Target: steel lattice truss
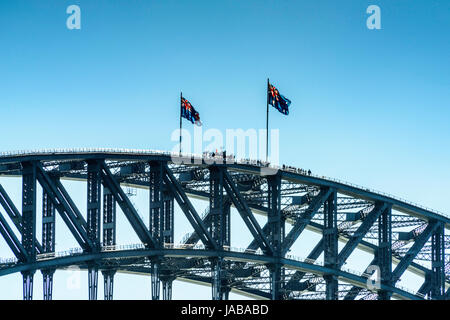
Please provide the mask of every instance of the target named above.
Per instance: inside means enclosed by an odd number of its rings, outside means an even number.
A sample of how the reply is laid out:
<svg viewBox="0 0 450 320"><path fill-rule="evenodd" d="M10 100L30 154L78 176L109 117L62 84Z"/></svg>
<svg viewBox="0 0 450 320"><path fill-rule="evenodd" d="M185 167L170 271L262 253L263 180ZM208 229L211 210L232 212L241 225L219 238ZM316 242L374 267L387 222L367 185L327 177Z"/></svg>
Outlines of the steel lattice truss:
<svg viewBox="0 0 450 320"><path fill-rule="evenodd" d="M32 299L34 273L40 269L44 283L44 299L52 299L53 272L73 266L88 270L89 299L97 299L98 271L103 273L106 299L113 299L114 276L117 272L151 274L153 299L159 299L161 290L164 300L172 297L172 282L176 279L211 285L213 299L227 299L230 290L257 298L278 299L419 299L449 299L450 255L449 218L442 214L383 194L308 173L303 170L290 167L273 168L259 161L228 161L224 164L221 158L199 158L189 155L181 159L164 152L109 150L83 150L79 151L33 152L0 156L0 175L20 177L22 181L22 208L16 207L5 189L0 184L0 232L15 257L11 259L3 259L0 265L0 276L20 271L23 276L24 299ZM116 244L116 207L121 209L140 241L134 245ZM80 247L60 253L55 245L55 216L64 221ZM305 259L295 257L290 250L306 229L320 234L321 238ZM66 179L77 179L87 184L87 205L79 209L62 183ZM240 248L231 247L231 219L240 219L248 229L254 239ZM174 243L174 206L179 205L194 231L186 234L180 243ZM149 222L145 224L131 199L133 188L143 188L149 197ZM371 253L374 259L359 272L347 270L344 266L356 249ZM423 283L416 293L397 285L407 269L421 276ZM191 198L202 199L210 203L206 211L198 212ZM266 222L260 226L254 215L262 215ZM42 239L36 239L36 228L42 228ZM42 196L42 210L36 206L38 196ZM375 270L380 281L369 280ZM37 214L42 215L42 226L37 225ZM42 187L42 195L37 195L37 184ZM231 208L235 209L239 216L231 214Z"/></svg>

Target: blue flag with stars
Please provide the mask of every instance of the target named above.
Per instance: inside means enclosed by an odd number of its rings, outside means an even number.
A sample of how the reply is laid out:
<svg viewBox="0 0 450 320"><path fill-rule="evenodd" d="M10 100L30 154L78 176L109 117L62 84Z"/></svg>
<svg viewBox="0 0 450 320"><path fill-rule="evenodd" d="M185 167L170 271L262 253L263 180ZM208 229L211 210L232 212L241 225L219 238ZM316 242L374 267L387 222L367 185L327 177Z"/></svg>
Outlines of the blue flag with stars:
<svg viewBox="0 0 450 320"><path fill-rule="evenodd" d="M276 108L277 110L285 115L289 115L289 107L291 103L291 101L279 93L278 89L269 83L268 84L268 104L269 104Z"/></svg>
<svg viewBox="0 0 450 320"><path fill-rule="evenodd" d="M200 126L202 125L199 114L188 100L182 97L181 100L181 117L185 118L190 121L194 124Z"/></svg>

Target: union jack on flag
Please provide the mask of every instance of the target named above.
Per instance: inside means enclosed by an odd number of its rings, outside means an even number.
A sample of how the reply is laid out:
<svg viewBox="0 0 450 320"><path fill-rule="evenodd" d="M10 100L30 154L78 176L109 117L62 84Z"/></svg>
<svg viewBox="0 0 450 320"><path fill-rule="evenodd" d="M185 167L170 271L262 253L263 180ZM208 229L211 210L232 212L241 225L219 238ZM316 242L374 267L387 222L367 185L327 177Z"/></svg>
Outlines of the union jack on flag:
<svg viewBox="0 0 450 320"><path fill-rule="evenodd" d="M182 97L181 98L181 116L186 119L199 126L201 126L202 125L199 114L188 100Z"/></svg>
<svg viewBox="0 0 450 320"><path fill-rule="evenodd" d="M280 112L286 115L290 114L289 113L289 106L291 103L291 101L279 93L278 89L269 83L268 84L268 104L272 105L274 107Z"/></svg>

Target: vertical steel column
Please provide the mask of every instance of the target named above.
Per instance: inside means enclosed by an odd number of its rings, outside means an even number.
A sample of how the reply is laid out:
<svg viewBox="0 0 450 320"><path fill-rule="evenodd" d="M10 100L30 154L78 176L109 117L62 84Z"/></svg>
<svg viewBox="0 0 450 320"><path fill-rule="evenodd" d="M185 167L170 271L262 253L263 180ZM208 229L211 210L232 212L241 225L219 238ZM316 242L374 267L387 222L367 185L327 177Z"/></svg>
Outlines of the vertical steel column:
<svg viewBox="0 0 450 320"><path fill-rule="evenodd" d="M431 286L430 295L431 299L436 300L440 300L444 299L445 291L445 232L444 223L440 223L436 229L432 234L431 240L432 242L432 253L431 251L432 261Z"/></svg>
<svg viewBox="0 0 450 320"><path fill-rule="evenodd" d="M210 232L212 237L217 243L221 248L224 244L225 236L224 227L226 223L224 214L224 206L223 183L223 173L222 169L216 166L212 166L209 168L210 174L210 198L209 196L210 210L211 221Z"/></svg>
<svg viewBox="0 0 450 320"><path fill-rule="evenodd" d="M273 254L278 262L281 257L282 242L284 238L284 221L281 215L281 178L280 173L272 176L267 176L268 190L268 222L267 220L268 232L267 237L273 249ZM271 293L273 301L282 299L283 281L284 278L281 263L277 262L269 266L271 282Z"/></svg>
<svg viewBox="0 0 450 320"><path fill-rule="evenodd" d="M174 278L175 277L167 276L161 276L161 282L163 290L163 300L172 300L172 285Z"/></svg>
<svg viewBox="0 0 450 320"><path fill-rule="evenodd" d="M168 190L167 186L164 186L163 197L163 243L167 243L172 244L174 243L174 197L172 193Z"/></svg>
<svg viewBox="0 0 450 320"><path fill-rule="evenodd" d="M209 209L211 220L209 231L221 250L227 242L229 228L228 224L229 220L226 214L223 187L224 179L223 168L216 166L209 166L210 178L210 195L209 200L210 204ZM226 290L226 282L224 270L224 263L223 258L218 257L211 259L212 285L212 300L223 300L225 297L224 293Z"/></svg>
<svg viewBox="0 0 450 320"><path fill-rule="evenodd" d="M223 293L223 300L229 300L229 294L231 290L231 287L227 286Z"/></svg>
<svg viewBox="0 0 450 320"><path fill-rule="evenodd" d="M95 161L88 161L87 176L87 221L88 235L89 239L91 239L94 246L94 250L96 251L100 250L100 243L101 223L100 219L101 213L101 177L100 166L99 162Z"/></svg>
<svg viewBox="0 0 450 320"><path fill-rule="evenodd" d="M151 284L152 300L159 300L160 298L160 266L161 264L159 259L156 258L152 260L151 265Z"/></svg>
<svg viewBox="0 0 450 320"><path fill-rule="evenodd" d="M226 246L230 246L231 242L231 217L230 213L231 207L231 203L232 203L228 196L226 196L224 201L223 208L223 215L224 215L223 219L224 223L223 232L223 245Z"/></svg>
<svg viewBox="0 0 450 320"><path fill-rule="evenodd" d="M88 161L87 174L87 219L88 237L92 240L93 246L93 250L97 253L100 249L100 241L101 223L100 219L101 205L101 178L100 163L97 161ZM88 265L89 300L97 300L98 276L98 266L93 262Z"/></svg>
<svg viewBox="0 0 450 320"><path fill-rule="evenodd" d="M391 285L392 271L392 210L390 206L389 208L385 209L378 219L378 248L376 252L376 260L380 269L380 278L381 284ZM388 300L391 298L392 292L385 290L379 290L378 295L378 300Z"/></svg>
<svg viewBox="0 0 450 320"><path fill-rule="evenodd" d="M52 300L53 284L53 278L54 270L52 269L48 270L42 270L43 280L43 300Z"/></svg>
<svg viewBox="0 0 450 320"><path fill-rule="evenodd" d="M55 253L55 208L53 202L47 192L46 193L44 189L42 199L42 241L43 253ZM53 279L54 269L42 269L43 281L43 300L52 300Z"/></svg>
<svg viewBox="0 0 450 320"><path fill-rule="evenodd" d="M216 257L211 259L211 263L212 279L211 283L212 297L213 300L228 300L230 288L229 285L229 279L226 272L226 265L224 259L220 257Z"/></svg>
<svg viewBox="0 0 450 320"><path fill-rule="evenodd" d="M167 186L163 185L163 242L165 243L174 244L174 199L173 195L169 190ZM161 284L163 289L163 300L172 300L172 283L175 278L169 274L171 272L167 270L160 275Z"/></svg>
<svg viewBox="0 0 450 320"><path fill-rule="evenodd" d="M35 240L36 238L36 164L31 162L26 162L22 163L22 173L22 245L30 257L30 262L34 262L36 258ZM32 300L33 290L33 282L34 270L30 271L22 272L23 278L23 300Z"/></svg>
<svg viewBox="0 0 450 320"><path fill-rule="evenodd" d="M116 203L114 197L109 188L104 187L103 190L103 246L112 246L116 244ZM104 300L113 300L113 292L115 269L107 269L102 271L102 273L104 280Z"/></svg>
<svg viewBox="0 0 450 320"><path fill-rule="evenodd" d="M337 193L334 189L333 191L323 205L324 219L323 239L324 249L324 266L331 269L336 270L338 269L338 240L337 217ZM326 274L324 277L326 284L326 300L338 300L338 281L336 275L332 274Z"/></svg>
<svg viewBox="0 0 450 320"><path fill-rule="evenodd" d="M151 235L162 245L163 225L164 221L163 220L163 183L162 179L163 171L163 167L161 162L153 162L153 160L150 164L150 184L149 188L150 196L150 222L149 226Z"/></svg>
<svg viewBox="0 0 450 320"><path fill-rule="evenodd" d="M97 300L98 277L98 268L95 266L91 266L88 270L88 284L89 296L89 300Z"/></svg>
<svg viewBox="0 0 450 320"><path fill-rule="evenodd" d="M113 195L109 189L105 187L103 190L103 245L107 246L111 246L116 244L116 203Z"/></svg>
<svg viewBox="0 0 450 320"><path fill-rule="evenodd" d="M151 234L161 247L164 243L164 218L163 214L164 210L163 191L163 166L162 162L151 161L150 164L150 183L149 187L150 199L150 219L149 226ZM160 300L160 278L161 260L159 257L151 258L151 280L152 300Z"/></svg>
<svg viewBox="0 0 450 320"><path fill-rule="evenodd" d="M224 237L224 241L223 245L226 246L230 247L231 245L231 206L232 202L230 198L226 196L224 204L224 222L225 220L224 232L225 236ZM229 300L229 293L231 290L230 284L231 280L230 278L226 278L224 282L221 287L223 292L223 300Z"/></svg>
<svg viewBox="0 0 450 320"><path fill-rule="evenodd" d="M102 273L104 280L104 300L113 300L114 277L116 271L117 270L110 269L102 271Z"/></svg>
<svg viewBox="0 0 450 320"><path fill-rule="evenodd" d="M34 271L29 271L25 272L22 272L23 280L23 300L32 300L33 294L33 279Z"/></svg>
<svg viewBox="0 0 450 320"><path fill-rule="evenodd" d="M222 276L221 259L219 258L215 258L211 259L211 271L212 275L211 282L211 286L212 300L222 300L221 290Z"/></svg>

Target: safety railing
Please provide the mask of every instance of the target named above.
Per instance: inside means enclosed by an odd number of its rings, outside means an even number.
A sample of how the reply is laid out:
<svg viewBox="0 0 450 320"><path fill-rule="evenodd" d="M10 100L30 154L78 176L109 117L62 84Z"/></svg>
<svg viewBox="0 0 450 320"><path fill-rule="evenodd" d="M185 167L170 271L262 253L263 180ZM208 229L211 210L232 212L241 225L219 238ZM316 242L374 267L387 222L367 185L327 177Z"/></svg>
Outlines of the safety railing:
<svg viewBox="0 0 450 320"><path fill-rule="evenodd" d="M37 261L42 261L55 258L61 258L69 256L80 255L86 253L80 248L72 248L64 251L39 254L35 257ZM110 245L101 246L101 252L103 252L137 250L144 250L147 248L141 243L131 243L133 244ZM203 244L163 243L163 249L174 249L185 250L189 249L196 250L205 250L206 248ZM261 249L255 250L244 248L228 246L223 246L224 251L234 252L258 255L263 255L263 251ZM290 260L320 266L324 266L322 261L297 256L288 254L286 258ZM373 275L368 273L354 270L348 268L342 267L341 270L350 274L356 275L360 277L369 278ZM396 284L395 287L403 291L423 298L424 295L413 291L405 287ZM0 259L0 264L6 265L15 264L19 262L16 258Z"/></svg>

